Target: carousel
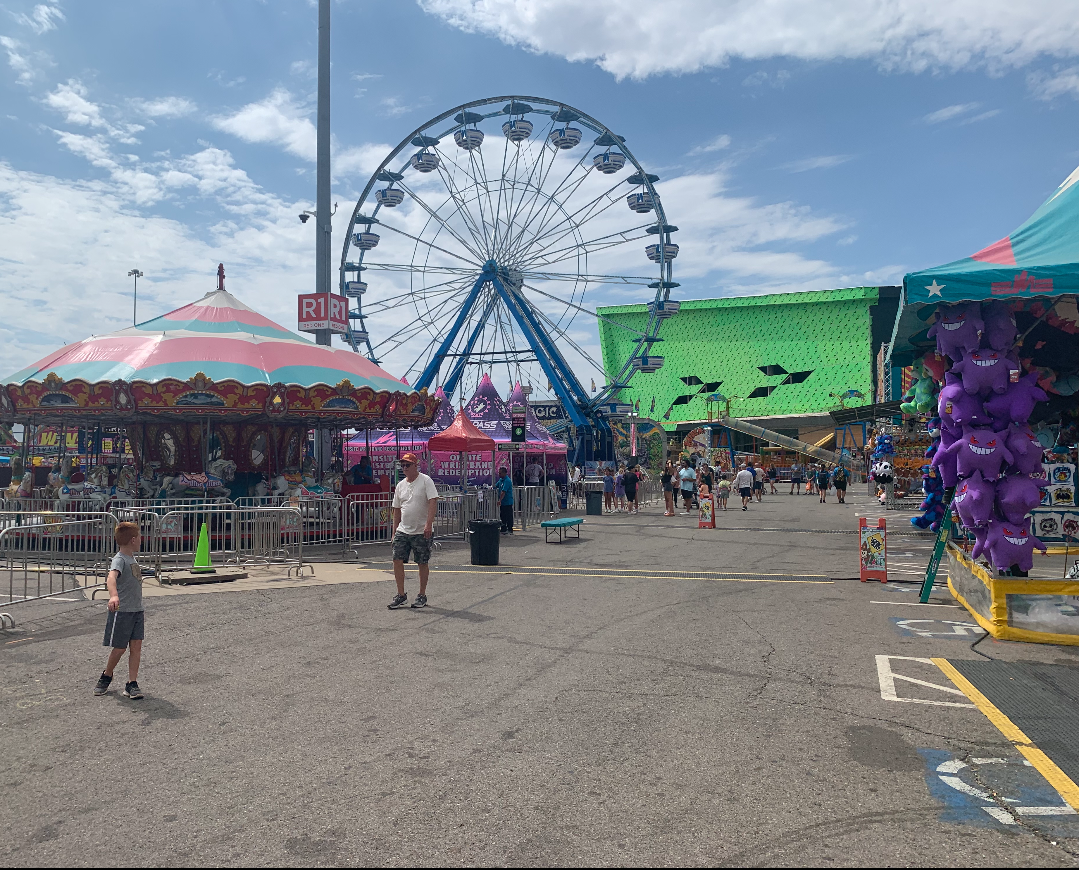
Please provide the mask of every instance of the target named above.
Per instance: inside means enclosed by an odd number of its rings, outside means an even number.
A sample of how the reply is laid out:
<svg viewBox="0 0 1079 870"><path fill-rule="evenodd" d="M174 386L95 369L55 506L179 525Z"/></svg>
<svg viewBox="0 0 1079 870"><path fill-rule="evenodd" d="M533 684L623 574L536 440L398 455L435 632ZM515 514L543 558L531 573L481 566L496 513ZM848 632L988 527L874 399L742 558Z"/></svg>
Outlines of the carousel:
<svg viewBox="0 0 1079 870"><path fill-rule="evenodd" d="M219 266L217 288L199 300L141 324L69 344L5 379L0 395L0 423L23 425L22 452L13 458L8 496L82 500L202 498L330 494L340 488L346 432L430 427L441 401L424 390L414 390L357 353L314 344L256 312L226 290L223 266ZM59 434L46 479L35 478L30 450L37 432L46 426ZM85 451L66 453L68 443L85 444Z"/></svg>

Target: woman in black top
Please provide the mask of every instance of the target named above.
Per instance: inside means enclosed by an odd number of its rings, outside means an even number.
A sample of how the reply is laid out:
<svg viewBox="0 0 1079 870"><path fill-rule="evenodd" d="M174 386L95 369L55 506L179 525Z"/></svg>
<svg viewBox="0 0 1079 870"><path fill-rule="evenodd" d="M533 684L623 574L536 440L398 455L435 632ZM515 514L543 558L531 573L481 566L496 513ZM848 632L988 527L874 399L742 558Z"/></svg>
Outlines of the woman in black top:
<svg viewBox="0 0 1079 870"><path fill-rule="evenodd" d="M664 468L661 478L665 502L665 508L664 516L674 516L674 491L672 482L674 471L672 463L669 459Z"/></svg>
<svg viewBox="0 0 1079 870"><path fill-rule="evenodd" d="M711 493L714 485L714 479L712 469L705 463L700 466L698 478L698 491L702 493Z"/></svg>

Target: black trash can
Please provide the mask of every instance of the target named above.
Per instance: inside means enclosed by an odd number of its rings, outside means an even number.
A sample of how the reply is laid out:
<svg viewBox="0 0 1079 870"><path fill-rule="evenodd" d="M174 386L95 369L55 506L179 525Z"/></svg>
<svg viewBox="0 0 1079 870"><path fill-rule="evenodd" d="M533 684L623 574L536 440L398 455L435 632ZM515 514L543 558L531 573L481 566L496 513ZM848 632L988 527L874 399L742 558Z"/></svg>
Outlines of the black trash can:
<svg viewBox="0 0 1079 870"><path fill-rule="evenodd" d="M501 522L497 520L470 520L468 526L470 535L471 565L498 565Z"/></svg>
<svg viewBox="0 0 1079 870"><path fill-rule="evenodd" d="M586 515L593 516L601 516L603 513L603 493L597 490L589 490L585 492L586 500Z"/></svg>

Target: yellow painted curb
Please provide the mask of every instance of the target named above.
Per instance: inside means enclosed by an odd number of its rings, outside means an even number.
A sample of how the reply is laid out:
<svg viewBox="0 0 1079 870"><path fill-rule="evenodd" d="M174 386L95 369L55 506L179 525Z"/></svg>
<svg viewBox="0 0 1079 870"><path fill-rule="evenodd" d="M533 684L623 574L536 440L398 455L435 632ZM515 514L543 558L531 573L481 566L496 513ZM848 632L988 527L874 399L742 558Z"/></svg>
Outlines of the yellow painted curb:
<svg viewBox="0 0 1079 870"><path fill-rule="evenodd" d="M978 708L991 722L1043 776L1072 808L1079 811L1079 787L1004 714L950 663L941 657L931 659L942 671Z"/></svg>

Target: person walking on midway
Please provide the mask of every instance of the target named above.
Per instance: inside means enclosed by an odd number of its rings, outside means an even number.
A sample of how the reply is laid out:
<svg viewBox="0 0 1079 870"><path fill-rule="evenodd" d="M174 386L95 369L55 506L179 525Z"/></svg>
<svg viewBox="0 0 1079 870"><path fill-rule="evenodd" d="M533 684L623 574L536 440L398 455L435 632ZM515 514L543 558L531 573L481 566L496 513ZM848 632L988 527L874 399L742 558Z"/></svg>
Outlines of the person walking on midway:
<svg viewBox="0 0 1079 870"><path fill-rule="evenodd" d="M823 462L818 467L816 475L816 485L820 497L819 502L823 505L826 501L826 497L829 487L829 473Z"/></svg>
<svg viewBox="0 0 1079 870"><path fill-rule="evenodd" d="M742 510L747 512L749 503L752 497L753 489L753 485L755 477L752 464L741 469L736 476L735 481L735 486L738 490L742 501Z"/></svg>
<svg viewBox="0 0 1079 870"><path fill-rule="evenodd" d="M845 504L845 496L848 480L847 473L842 465L837 465L834 470L832 477L832 483L836 490L837 499L839 504Z"/></svg>
<svg viewBox="0 0 1079 870"><path fill-rule="evenodd" d="M637 466L633 466L623 473L623 484L627 505L627 512L635 514L639 514L639 506L637 502L637 489L640 478Z"/></svg>
<svg viewBox="0 0 1079 870"><path fill-rule="evenodd" d="M722 473L716 485L716 494L720 505L725 512L727 509L727 504L731 489L731 484L728 473Z"/></svg>
<svg viewBox="0 0 1079 870"><path fill-rule="evenodd" d="M801 494L802 474L802 467L796 458L791 467L791 484L790 495L794 495L796 491L799 495Z"/></svg>
<svg viewBox="0 0 1079 870"><path fill-rule="evenodd" d="M754 469L754 476L753 493L757 502L762 502L763 492L764 488L765 474L763 467L758 467Z"/></svg>
<svg viewBox="0 0 1079 870"><path fill-rule="evenodd" d="M144 698L137 681L145 630L141 569L134 555L141 545L139 526L132 522L120 522L113 535L119 550L111 562L106 584L109 594L107 618L103 645L111 648L107 663L94 689L94 695L101 696L106 694L112 681L114 670L126 650L129 654L128 671L129 678L122 696L134 700Z"/></svg>
<svg viewBox="0 0 1079 870"><path fill-rule="evenodd" d="M693 489L696 479L696 473L690 466L689 460L683 460L683 465L679 472L680 488L686 514L690 514L692 503Z"/></svg>
<svg viewBox="0 0 1079 870"><path fill-rule="evenodd" d="M614 498L615 486L613 472L612 468L608 467L604 469L603 485L605 513L614 513Z"/></svg>
<svg viewBox="0 0 1079 870"><path fill-rule="evenodd" d="M665 503L665 509L664 516L674 516L674 489L673 484L674 470L672 462L668 460L665 465L661 478Z"/></svg>
<svg viewBox="0 0 1079 870"><path fill-rule="evenodd" d="M506 467L501 467L499 471L499 480L495 487L499 494L500 517L501 523L500 534L513 534L513 514L514 502L513 483Z"/></svg>
<svg viewBox="0 0 1079 870"><path fill-rule="evenodd" d="M617 503L617 512L625 512L625 488L624 483L625 465L620 465L614 477L615 485L615 499Z"/></svg>
<svg viewBox="0 0 1079 870"><path fill-rule="evenodd" d="M389 605L389 609L401 609L409 602L404 586L404 564L411 554L418 567L420 591L411 606L414 610L427 606L426 590L429 578L429 566L434 520L437 512L438 494L434 483L428 475L419 472L417 457L412 453L405 453L399 461L406 477L396 485L391 505L393 528L392 542L394 575L398 592Z"/></svg>
<svg viewBox="0 0 1079 870"><path fill-rule="evenodd" d="M770 486L770 494L777 494L776 486L776 482L778 478L778 473L774 464L770 464L767 471L767 476Z"/></svg>

